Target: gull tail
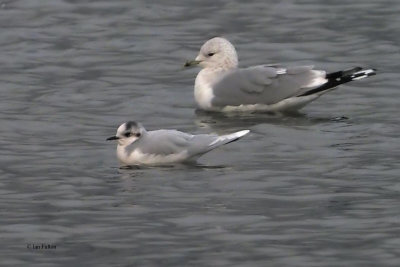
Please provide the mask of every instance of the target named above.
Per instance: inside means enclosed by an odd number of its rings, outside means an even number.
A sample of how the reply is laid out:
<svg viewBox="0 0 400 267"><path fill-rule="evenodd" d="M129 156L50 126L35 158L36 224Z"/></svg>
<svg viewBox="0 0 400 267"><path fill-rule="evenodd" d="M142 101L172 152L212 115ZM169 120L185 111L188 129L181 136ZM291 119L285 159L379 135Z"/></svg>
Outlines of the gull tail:
<svg viewBox="0 0 400 267"><path fill-rule="evenodd" d="M330 73L326 75L327 82L320 86L316 88L310 90L298 96L298 97L311 95L320 93L334 88L341 84L342 84L356 80L359 80L371 76L376 75L376 69L363 69L360 67L356 67L351 69Z"/></svg>
<svg viewBox="0 0 400 267"><path fill-rule="evenodd" d="M241 130L243 131L236 132L231 134L225 135L220 136L217 138L211 143L208 146L213 148L230 143L238 140L250 132L250 130Z"/></svg>

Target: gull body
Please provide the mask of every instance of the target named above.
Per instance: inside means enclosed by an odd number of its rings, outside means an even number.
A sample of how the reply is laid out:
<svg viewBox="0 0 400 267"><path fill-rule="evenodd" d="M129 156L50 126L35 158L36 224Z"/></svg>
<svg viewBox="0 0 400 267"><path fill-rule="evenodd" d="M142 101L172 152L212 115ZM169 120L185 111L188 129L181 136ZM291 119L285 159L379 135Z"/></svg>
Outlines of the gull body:
<svg viewBox="0 0 400 267"><path fill-rule="evenodd" d="M209 134L204 134L194 135L174 130L163 130L148 131L138 122L130 121L120 125L115 136L110 137L106 140L118 140L117 151L117 158L125 165L153 165L174 163L188 161L193 161L202 155L216 148L228 143L234 142L247 134L250 130L244 130L234 133L220 136Z"/></svg>
<svg viewBox="0 0 400 267"><path fill-rule="evenodd" d="M238 57L234 46L226 39L219 37L215 37L203 44L198 55L195 60L186 62L185 66L199 65L202 69L196 77L194 88L194 94L197 105L201 109L211 111L283 111L298 110L310 102L318 98L323 94L332 90L341 84L375 75L375 69L363 69L359 67L331 73L321 70L314 70L312 66L302 66L286 67L278 65L261 65L244 68L238 68Z"/></svg>

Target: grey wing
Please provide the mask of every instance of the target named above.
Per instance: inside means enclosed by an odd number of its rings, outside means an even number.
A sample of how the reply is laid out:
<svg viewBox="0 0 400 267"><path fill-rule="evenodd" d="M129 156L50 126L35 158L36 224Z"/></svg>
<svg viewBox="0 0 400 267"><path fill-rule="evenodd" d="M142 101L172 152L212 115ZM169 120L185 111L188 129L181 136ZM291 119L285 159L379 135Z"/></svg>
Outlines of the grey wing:
<svg viewBox="0 0 400 267"><path fill-rule="evenodd" d="M220 137L216 135L206 134L193 135L178 131L174 130L158 130L149 132L146 138L141 139L137 145L143 153L150 154L164 155L175 154L185 151L189 154L189 157L200 155L209 151L215 148L215 143Z"/></svg>
<svg viewBox="0 0 400 267"><path fill-rule="evenodd" d="M200 155L205 153L215 148L212 144L218 140L219 136L210 134L198 134L200 135L195 135L191 138L190 142L190 146L188 148L188 152L191 157L196 155Z"/></svg>
<svg viewBox="0 0 400 267"><path fill-rule="evenodd" d="M313 66L302 66L286 68L268 65L264 65L234 70L226 74L212 85L214 94L212 104L218 106L249 104L273 104L290 97L298 95L314 87L322 85L326 82L324 71L313 70Z"/></svg>
<svg viewBox="0 0 400 267"><path fill-rule="evenodd" d="M220 146L237 140L241 138L249 132L249 130L245 130L230 134L221 136L210 134L205 134L193 135L174 130L158 130L156 131L150 131L145 138L140 139L136 146L138 148L144 153L148 154L167 155L180 153L184 151L188 153L189 157L193 157L201 155Z"/></svg>
<svg viewBox="0 0 400 267"><path fill-rule="evenodd" d="M174 130L157 130L147 132L147 136L139 140L140 142L136 145L142 152L147 154L166 155L180 153L188 149L190 142L193 137L193 135L178 131Z"/></svg>

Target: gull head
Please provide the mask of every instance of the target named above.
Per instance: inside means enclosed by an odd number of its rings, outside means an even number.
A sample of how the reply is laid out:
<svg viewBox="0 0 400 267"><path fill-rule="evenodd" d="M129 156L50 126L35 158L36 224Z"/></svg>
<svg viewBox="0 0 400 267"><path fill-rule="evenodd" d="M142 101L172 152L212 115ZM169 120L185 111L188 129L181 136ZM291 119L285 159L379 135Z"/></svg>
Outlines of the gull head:
<svg viewBox="0 0 400 267"><path fill-rule="evenodd" d="M235 49L233 45L229 41L224 38L220 37L216 37L209 40L203 44L198 55L195 60L185 62L185 67L193 66L194 65L198 65L203 68L207 68L218 69L216 68L229 69L236 68L238 65L238 57Z"/></svg>
<svg viewBox="0 0 400 267"><path fill-rule="evenodd" d="M144 127L139 123L134 121L128 121L128 122L121 124L117 130L117 131L116 135L108 138L105 140L117 140L119 144L120 145L125 146L129 145L138 140L139 140L146 131Z"/></svg>

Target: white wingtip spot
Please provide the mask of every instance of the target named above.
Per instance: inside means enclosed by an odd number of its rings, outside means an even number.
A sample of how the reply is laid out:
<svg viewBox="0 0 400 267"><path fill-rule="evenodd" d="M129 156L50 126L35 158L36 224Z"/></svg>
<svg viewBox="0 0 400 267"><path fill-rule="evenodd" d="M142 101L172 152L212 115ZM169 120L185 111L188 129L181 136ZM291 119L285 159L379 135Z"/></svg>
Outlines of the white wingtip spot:
<svg viewBox="0 0 400 267"><path fill-rule="evenodd" d="M366 69L368 70L364 70L357 72L356 72L351 76L352 80L359 80L370 76L375 74L377 72L373 69Z"/></svg>
<svg viewBox="0 0 400 267"><path fill-rule="evenodd" d="M239 138L249 133L251 131L249 130L244 130L234 133L235 136Z"/></svg>
<svg viewBox="0 0 400 267"><path fill-rule="evenodd" d="M362 71L365 75L368 75L377 72L373 69L369 69Z"/></svg>
<svg viewBox="0 0 400 267"><path fill-rule="evenodd" d="M281 75L282 74L286 74L287 73L287 69L283 68L278 68L276 72L276 73Z"/></svg>

